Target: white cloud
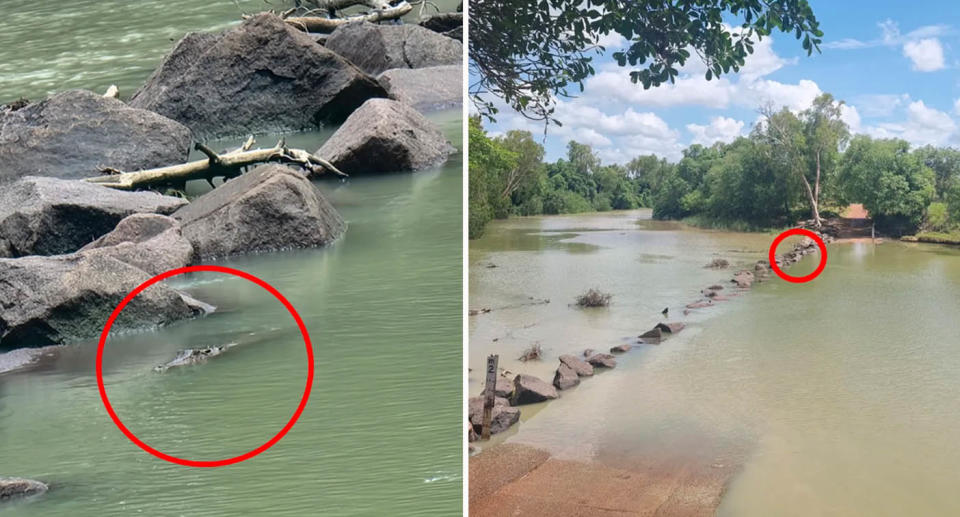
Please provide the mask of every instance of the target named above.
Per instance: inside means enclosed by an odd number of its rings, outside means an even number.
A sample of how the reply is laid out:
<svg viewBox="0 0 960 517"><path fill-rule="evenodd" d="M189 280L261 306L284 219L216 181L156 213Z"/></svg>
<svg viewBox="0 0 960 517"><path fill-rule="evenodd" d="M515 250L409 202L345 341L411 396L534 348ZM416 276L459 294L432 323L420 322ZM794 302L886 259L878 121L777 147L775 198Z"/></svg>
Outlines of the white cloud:
<svg viewBox="0 0 960 517"><path fill-rule="evenodd" d="M857 96L853 99L857 106L864 116L871 117L886 117L891 115L898 109L910 102L910 96L907 94L867 94Z"/></svg>
<svg viewBox="0 0 960 517"><path fill-rule="evenodd" d="M957 98L954 104L954 112L959 115L960 115L960 98Z"/></svg>
<svg viewBox="0 0 960 517"><path fill-rule="evenodd" d="M689 124L686 125L687 130L693 135L692 143L709 146L718 141L726 143L731 142L742 135L743 127L745 122L726 117L718 116L711 119L709 125Z"/></svg>
<svg viewBox="0 0 960 517"><path fill-rule="evenodd" d="M859 133L862 129L861 122L861 118L858 110L855 106L843 104L840 110L840 117L842 121L846 123L849 128L851 133Z"/></svg>
<svg viewBox="0 0 960 517"><path fill-rule="evenodd" d="M929 72L939 70L945 68L945 63L943 49L938 39L934 38L928 38L919 40L906 42L903 47L903 54L912 61L913 69L922 72Z"/></svg>
<svg viewBox="0 0 960 517"><path fill-rule="evenodd" d="M906 110L907 120L900 122L887 122L864 128L864 132L876 138L901 138L916 146L929 145L941 146L946 145L956 140L957 124L947 113L926 106L924 102L919 100L909 104Z"/></svg>

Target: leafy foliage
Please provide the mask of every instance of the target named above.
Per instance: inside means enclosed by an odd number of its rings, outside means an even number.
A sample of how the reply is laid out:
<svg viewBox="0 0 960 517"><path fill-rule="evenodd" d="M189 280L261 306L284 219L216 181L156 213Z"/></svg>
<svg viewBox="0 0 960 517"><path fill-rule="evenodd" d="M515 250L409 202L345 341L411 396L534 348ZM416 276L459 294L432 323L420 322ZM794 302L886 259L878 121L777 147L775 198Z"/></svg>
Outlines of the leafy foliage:
<svg viewBox="0 0 960 517"><path fill-rule="evenodd" d="M592 58L604 50L597 42L604 36L618 34L627 40L629 47L612 55L619 65L632 67L629 73L631 81L650 88L675 80L681 68L694 53L706 66L705 76L708 80L741 68L756 43L776 30L794 34L808 55L819 50L822 33L807 0L515 0L473 0L470 4L469 50L471 74L478 79L470 87L471 98L482 116L492 119L498 110L484 93L501 99L515 110L532 119L550 120L554 112L554 98L570 95L569 86L583 90L584 81L595 73Z"/></svg>

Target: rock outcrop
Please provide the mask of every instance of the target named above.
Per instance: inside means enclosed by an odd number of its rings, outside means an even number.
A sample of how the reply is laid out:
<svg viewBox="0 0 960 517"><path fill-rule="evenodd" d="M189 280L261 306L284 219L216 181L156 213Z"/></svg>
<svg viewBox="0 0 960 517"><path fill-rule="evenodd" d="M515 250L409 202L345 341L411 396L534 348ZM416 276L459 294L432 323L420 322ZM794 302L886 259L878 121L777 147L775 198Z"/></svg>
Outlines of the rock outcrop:
<svg viewBox="0 0 960 517"><path fill-rule="evenodd" d="M579 385L580 381L578 374L571 368L565 364L561 363L557 369L553 381L553 385L558 389L562 390L569 389L578 385Z"/></svg>
<svg viewBox="0 0 960 517"><path fill-rule="evenodd" d="M25 177L0 189L0 257L16 257L28 255L52 255L72 252L114 229L123 218L136 213L153 213L168 214L187 204L183 199L147 192L129 192L116 190L76 180L65 180L43 177Z"/></svg>
<svg viewBox="0 0 960 517"><path fill-rule="evenodd" d="M367 22L349 24L338 27L325 42L325 47L344 57L369 74L376 75L388 70L398 68L419 68L462 63L462 43L417 25L379 25Z"/></svg>
<svg viewBox="0 0 960 517"><path fill-rule="evenodd" d="M151 277L143 271L106 255L76 253L51 257L32 256L14 259L0 259L0 300L16 300L16 303L0 304L0 347L11 348L48 346L97 336L116 305L132 290ZM156 284L134 298L120 314L114 325L114 330L152 327L210 312L210 307L162 284Z"/></svg>
<svg viewBox="0 0 960 517"><path fill-rule="evenodd" d="M559 361L573 370L579 376L592 376L594 373L594 367L586 361L572 355L560 355ZM584 354L587 356L593 355L592 350L590 354Z"/></svg>
<svg viewBox="0 0 960 517"><path fill-rule="evenodd" d="M187 159L193 136L188 128L159 114L129 106L118 100L83 90L69 90L52 96L48 99L0 114L0 181L29 175L76 179L100 175L99 167L107 167L129 171L157 167L179 163Z"/></svg>
<svg viewBox="0 0 960 517"><path fill-rule="evenodd" d="M559 397L555 388L548 383L532 375L524 374L518 374L514 380L515 390L511 401L512 405L518 405L542 402L548 400L555 399Z"/></svg>
<svg viewBox="0 0 960 517"><path fill-rule="evenodd" d="M504 431L520 420L521 409L509 406L509 401L503 398L497 397L492 410L491 426L490 427L491 434L496 434ZM483 424L483 409L484 401L483 397L474 397L469 400L469 419L474 431L477 435L481 435Z"/></svg>
<svg viewBox="0 0 960 517"><path fill-rule="evenodd" d="M171 269L187 266L192 262L194 253L191 243L182 235L180 223L171 217L155 214L134 214L122 220L114 230L82 248L81 251L90 254L104 254L136 267L152 275L156 275Z"/></svg>
<svg viewBox="0 0 960 517"><path fill-rule="evenodd" d="M324 144L316 153L347 174L354 175L403 171L416 171L444 162L453 149L442 134L416 110L399 102L387 99L373 99L368 101L350 116L346 121Z"/></svg>
<svg viewBox="0 0 960 517"><path fill-rule="evenodd" d="M459 65L440 66L414 69L402 68L387 70L378 76L378 80L392 99L410 106L423 113L448 109L459 109L462 105L462 78L463 68Z"/></svg>
<svg viewBox="0 0 960 517"><path fill-rule="evenodd" d="M231 180L193 201L173 214L182 226L182 233L193 246L196 260L205 260L239 254L324 246L341 236L345 228L343 219L322 194L303 174L286 166L272 164L260 166L252 171Z"/></svg>
<svg viewBox="0 0 960 517"><path fill-rule="evenodd" d="M135 93L130 102L132 106L151 110L178 121L191 128L200 138L257 133L274 130L296 130L316 127L327 122L340 122L370 97L386 97L386 92L375 80L335 52L315 43L310 36L288 25L276 15L260 14L251 17L237 27L221 33L191 33L180 40L143 87ZM361 47L355 50L364 53L376 53L375 49Z"/></svg>

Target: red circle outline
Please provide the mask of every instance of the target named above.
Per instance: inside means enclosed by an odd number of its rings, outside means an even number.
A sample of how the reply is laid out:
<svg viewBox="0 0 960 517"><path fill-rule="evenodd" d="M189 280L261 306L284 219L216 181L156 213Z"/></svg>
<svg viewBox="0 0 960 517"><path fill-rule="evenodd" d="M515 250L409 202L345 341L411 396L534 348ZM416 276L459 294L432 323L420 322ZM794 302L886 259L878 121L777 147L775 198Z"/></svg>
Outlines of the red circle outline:
<svg viewBox="0 0 960 517"><path fill-rule="evenodd" d="M286 435L300 417L308 401L312 386L314 374L314 360L312 346L306 326L290 302L278 291L266 282L253 275L237 269L212 265L198 265L172 269L155 276L141 284L128 294L118 305L108 319L100 336L96 358L96 376L100 397L109 416L126 437L143 450L156 457L175 464L194 467L219 467L238 463L254 457L273 446ZM166 454L151 447L140 439L125 426L115 412L107 396L103 380L102 363L104 346L111 327L120 313L130 301L143 291L156 283L171 277L191 272L200 271L218 272L243 278L260 286L279 300L293 317L303 337L307 355L308 374L304 391L297 409L282 429L264 444L243 454L230 458L218 460L189 460Z"/></svg>
<svg viewBox="0 0 960 517"><path fill-rule="evenodd" d="M809 230L801 228L794 228L783 232L774 239L769 249L768 256L770 267L781 279L794 283L804 283L814 279L822 272L826 265L827 259L827 251L824 241L815 233ZM809 237L815 241L820 251L821 255L820 261L817 268L810 274L800 277L791 276L782 271L776 263L776 247L786 238L794 235L803 235Z"/></svg>

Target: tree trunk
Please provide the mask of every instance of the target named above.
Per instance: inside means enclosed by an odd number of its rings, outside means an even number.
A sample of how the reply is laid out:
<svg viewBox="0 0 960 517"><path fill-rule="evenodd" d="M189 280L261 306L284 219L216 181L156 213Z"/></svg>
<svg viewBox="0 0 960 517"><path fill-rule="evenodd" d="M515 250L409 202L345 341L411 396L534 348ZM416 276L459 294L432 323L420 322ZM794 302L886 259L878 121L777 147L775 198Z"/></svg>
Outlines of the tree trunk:
<svg viewBox="0 0 960 517"><path fill-rule="evenodd" d="M801 176L811 206L815 229L820 229L822 226L822 220L821 220L818 208L818 200L810 186L809 182L802 173Z"/></svg>
<svg viewBox="0 0 960 517"><path fill-rule="evenodd" d="M205 145L198 142L195 147L209 158L181 164L133 172L125 172L109 168L100 169L107 175L85 179L86 181L121 190L130 190L168 186L181 187L189 180L204 179L212 184L213 178L220 176L231 178L238 176L244 167L265 162L275 162L295 164L315 174L321 174L328 171L341 176L347 176L326 160L313 155L304 150L287 148L282 140L273 148L249 150L255 141L250 137L242 147L224 154L217 154Z"/></svg>

